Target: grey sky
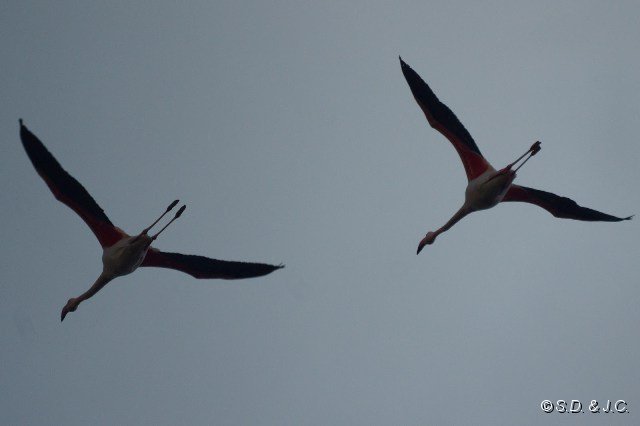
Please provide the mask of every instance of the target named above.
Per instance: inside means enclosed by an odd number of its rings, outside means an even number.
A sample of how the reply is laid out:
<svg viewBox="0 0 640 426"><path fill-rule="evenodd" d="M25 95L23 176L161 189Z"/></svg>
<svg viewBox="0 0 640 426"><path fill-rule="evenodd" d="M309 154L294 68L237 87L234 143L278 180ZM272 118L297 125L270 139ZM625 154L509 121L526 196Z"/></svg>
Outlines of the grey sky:
<svg viewBox="0 0 640 426"><path fill-rule="evenodd" d="M634 1L600 2L427 2L423 1L277 2L22 2L4 1L0 7L0 133L2 137L0 212L3 246L0 258L0 418L7 424L423 425L427 424L637 424L640 406L637 220L615 225L558 220L535 206L509 204L468 216L417 257L414 249L425 232L441 226L462 204L466 178L450 144L426 123L402 75L398 61L400 54L456 113L494 167L504 166L539 139L543 150L519 172L517 183L569 196L584 205L616 215L640 213L637 130L640 107L639 59L640 5ZM286 263L287 267L266 277L242 281L198 281L180 272L147 269L114 281L60 325L59 312L68 298L85 291L99 274L101 250L88 228L72 211L56 201L29 162L17 137L19 116L39 136L66 169L86 187L114 223L132 233L148 225L174 197L189 204L186 213L157 241L160 248L226 259ZM543 399L626 399L630 415L544 415L538 406Z"/></svg>

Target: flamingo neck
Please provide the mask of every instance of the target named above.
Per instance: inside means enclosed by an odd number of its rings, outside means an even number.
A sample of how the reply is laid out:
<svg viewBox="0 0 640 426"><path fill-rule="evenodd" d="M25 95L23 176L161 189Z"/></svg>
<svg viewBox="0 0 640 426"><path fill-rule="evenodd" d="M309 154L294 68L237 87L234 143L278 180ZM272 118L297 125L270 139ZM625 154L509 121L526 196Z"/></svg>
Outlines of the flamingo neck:
<svg viewBox="0 0 640 426"><path fill-rule="evenodd" d="M458 211L440 228L433 233L437 236L451 228L454 225L463 218L470 213L470 209L464 204Z"/></svg>
<svg viewBox="0 0 640 426"><path fill-rule="evenodd" d="M90 288L84 293L77 297L78 303L82 302L90 298L96 294L100 290L109 282L114 278L112 274L106 273L103 269L103 271Z"/></svg>

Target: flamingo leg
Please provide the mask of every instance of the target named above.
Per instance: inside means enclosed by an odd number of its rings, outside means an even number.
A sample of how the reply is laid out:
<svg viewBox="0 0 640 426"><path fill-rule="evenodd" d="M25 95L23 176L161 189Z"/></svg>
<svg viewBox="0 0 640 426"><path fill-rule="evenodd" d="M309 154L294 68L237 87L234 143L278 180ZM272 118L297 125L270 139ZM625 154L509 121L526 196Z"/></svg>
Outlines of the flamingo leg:
<svg viewBox="0 0 640 426"><path fill-rule="evenodd" d="M176 213L174 217L158 232L153 236L152 235L151 239L154 240L173 222L178 218L180 217L183 212L186 208L186 205L183 205Z"/></svg>
<svg viewBox="0 0 640 426"><path fill-rule="evenodd" d="M149 226L142 231L141 234L145 234L154 226L170 211L178 204L179 200L174 200L167 208L163 214L155 221Z"/></svg>
<svg viewBox="0 0 640 426"><path fill-rule="evenodd" d="M541 149L541 142L537 141L529 148L530 149L513 162L506 167L506 169L509 169L519 162L521 159L528 155L530 155L513 171L515 172L520 168L532 157L538 153Z"/></svg>

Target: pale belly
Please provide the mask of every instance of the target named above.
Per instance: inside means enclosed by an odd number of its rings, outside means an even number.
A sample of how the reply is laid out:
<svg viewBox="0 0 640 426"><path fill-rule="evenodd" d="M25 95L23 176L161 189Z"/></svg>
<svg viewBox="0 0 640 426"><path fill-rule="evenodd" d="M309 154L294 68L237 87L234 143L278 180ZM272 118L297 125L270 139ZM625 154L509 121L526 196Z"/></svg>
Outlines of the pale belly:
<svg viewBox="0 0 640 426"><path fill-rule="evenodd" d="M473 210L481 210L491 208L500 202L504 197L509 187L515 178L515 173L509 173L496 175L497 171L489 170L474 180L470 181L465 192L465 203Z"/></svg>
<svg viewBox="0 0 640 426"><path fill-rule="evenodd" d="M104 270L109 272L116 276L126 275L138 268L143 261L149 247L145 239L134 240L136 237L128 237L119 241L111 247L106 248L103 252L102 260Z"/></svg>

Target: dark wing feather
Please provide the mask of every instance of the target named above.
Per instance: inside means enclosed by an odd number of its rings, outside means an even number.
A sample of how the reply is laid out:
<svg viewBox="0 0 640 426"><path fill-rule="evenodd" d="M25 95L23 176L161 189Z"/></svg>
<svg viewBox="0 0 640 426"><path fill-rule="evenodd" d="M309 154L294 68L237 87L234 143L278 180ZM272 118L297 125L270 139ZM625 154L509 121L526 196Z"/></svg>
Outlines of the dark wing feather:
<svg viewBox="0 0 640 426"><path fill-rule="evenodd" d="M58 162L42 143L20 120L20 134L23 147L36 170L48 186L55 197L57 199L69 207L79 215L91 229L103 247L109 247L122 238L124 234L114 226L104 212L80 183L63 169Z"/></svg>
<svg viewBox="0 0 640 426"><path fill-rule="evenodd" d="M188 255L177 253L163 252L152 247L148 252L141 265L147 267L157 267L175 269L186 273L200 279L209 279L213 278L224 279L236 279L256 277L266 275L276 270L284 267L284 265L272 265L268 264L218 260L196 255Z"/></svg>
<svg viewBox="0 0 640 426"><path fill-rule="evenodd" d="M461 158L468 179L472 180L484 172L490 165L482 155L478 147L468 131L449 108L439 100L431 89L417 73L400 58L402 71L417 102L423 111L430 125L441 133L451 142Z"/></svg>
<svg viewBox="0 0 640 426"><path fill-rule="evenodd" d="M562 197L549 192L517 185L512 185L505 195L502 201L509 202L517 201L520 202L525 202L537 205L548 211L555 217L586 221L599 221L616 222L626 220L630 220L632 216L623 218L617 217L588 208L580 206L574 201L566 197Z"/></svg>

